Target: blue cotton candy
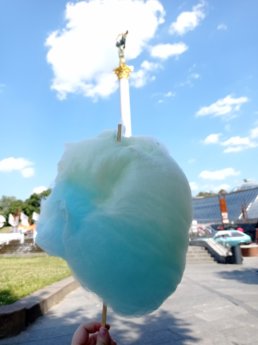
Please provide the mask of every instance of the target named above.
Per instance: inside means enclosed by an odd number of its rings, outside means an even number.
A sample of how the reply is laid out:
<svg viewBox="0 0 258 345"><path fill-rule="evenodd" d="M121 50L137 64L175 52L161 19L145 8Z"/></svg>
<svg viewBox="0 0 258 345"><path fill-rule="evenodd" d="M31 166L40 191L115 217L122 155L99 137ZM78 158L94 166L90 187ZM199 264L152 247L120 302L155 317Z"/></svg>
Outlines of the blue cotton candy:
<svg viewBox="0 0 258 345"><path fill-rule="evenodd" d="M68 145L58 167L58 173L52 193L43 204L37 228L37 244L50 254L60 256L66 260L82 286L94 292L118 313L130 316L142 315L153 311L158 308L169 295L174 292L182 277L185 265L185 260L188 243L188 232L192 218L191 195L189 185L182 171L168 153L165 148L153 139L139 137L123 138L121 143L117 142L114 132L107 132L95 138Z"/></svg>

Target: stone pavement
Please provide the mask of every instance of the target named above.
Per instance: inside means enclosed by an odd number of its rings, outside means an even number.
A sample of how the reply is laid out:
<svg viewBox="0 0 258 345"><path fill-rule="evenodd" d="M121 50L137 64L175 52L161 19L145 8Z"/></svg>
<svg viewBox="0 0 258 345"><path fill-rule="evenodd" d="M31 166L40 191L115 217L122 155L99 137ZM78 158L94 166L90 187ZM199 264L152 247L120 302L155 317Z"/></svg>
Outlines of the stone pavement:
<svg viewBox="0 0 258 345"><path fill-rule="evenodd" d="M258 257L244 259L243 265L225 265L212 263L208 264L188 264L182 281L177 290L156 312L141 318L122 318L108 310L108 321L111 325L111 334L119 345L138 345L142 344L151 345L187 345L191 344L206 345L253 345L258 344ZM40 318L25 331L15 337L1 340L0 345L69 345L73 334L79 323L95 320L100 320L101 304L93 295L79 288L66 296L62 302L51 309L45 316Z"/></svg>

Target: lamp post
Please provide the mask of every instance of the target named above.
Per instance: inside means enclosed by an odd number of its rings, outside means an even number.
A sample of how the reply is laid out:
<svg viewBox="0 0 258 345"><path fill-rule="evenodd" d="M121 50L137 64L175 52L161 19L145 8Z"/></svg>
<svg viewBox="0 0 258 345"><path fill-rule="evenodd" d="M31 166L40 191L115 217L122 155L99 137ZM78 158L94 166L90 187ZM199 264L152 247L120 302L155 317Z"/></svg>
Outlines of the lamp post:
<svg viewBox="0 0 258 345"><path fill-rule="evenodd" d="M229 224L228 212L226 200L225 195L221 194L218 195L219 200L219 204L220 208L221 216L223 227L228 224Z"/></svg>
<svg viewBox="0 0 258 345"><path fill-rule="evenodd" d="M118 47L119 57L119 65L114 71L117 76L119 81L120 95L120 105L122 134L125 137L129 137L132 135L131 120L130 102L129 85L129 78L132 71L130 67L126 65L125 57L124 53L126 41L126 36L127 38L128 30L124 33L119 35L116 44L117 49Z"/></svg>

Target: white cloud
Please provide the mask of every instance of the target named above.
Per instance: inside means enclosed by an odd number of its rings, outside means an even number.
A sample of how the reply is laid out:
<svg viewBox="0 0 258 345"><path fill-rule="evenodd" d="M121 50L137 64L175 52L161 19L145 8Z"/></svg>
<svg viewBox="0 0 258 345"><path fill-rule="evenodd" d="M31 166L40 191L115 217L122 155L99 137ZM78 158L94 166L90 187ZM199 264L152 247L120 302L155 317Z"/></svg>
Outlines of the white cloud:
<svg viewBox="0 0 258 345"><path fill-rule="evenodd" d="M253 141L248 137L246 137L234 136L222 142L221 145L225 147L224 152L226 153L239 152L243 151L247 149L254 148L258 146L258 143Z"/></svg>
<svg viewBox="0 0 258 345"><path fill-rule="evenodd" d="M228 192L233 189L232 188L231 185L225 183L217 185L218 184L212 183L201 183L197 184L196 182L189 182L191 190L194 195L198 194L198 192L208 192L217 193L222 190L226 190Z"/></svg>
<svg viewBox="0 0 258 345"><path fill-rule="evenodd" d="M186 44L182 42L178 43L172 44L166 43L168 44L158 44L152 47L151 46L150 52L151 56L155 58L159 58L164 60L170 57L174 56L178 56L182 54L188 50L188 48Z"/></svg>
<svg viewBox="0 0 258 345"><path fill-rule="evenodd" d="M226 24L222 23L221 23L217 26L217 30L222 31L226 31L228 28Z"/></svg>
<svg viewBox="0 0 258 345"><path fill-rule="evenodd" d="M248 98L243 96L238 98L234 98L230 95L229 95L225 97L225 98L217 100L216 102L211 104L211 105L200 108L196 114L198 116L205 116L212 115L210 116L220 117L227 116L233 112L239 111L242 104L248 102Z"/></svg>
<svg viewBox="0 0 258 345"><path fill-rule="evenodd" d="M200 74L196 73L191 73L193 74L190 74L189 78L195 80L199 79L200 78Z"/></svg>
<svg viewBox="0 0 258 345"><path fill-rule="evenodd" d="M242 145L248 145L250 143L250 139L247 137L233 136L235 137L232 137L222 143L223 146L227 146L231 145L235 146Z"/></svg>
<svg viewBox="0 0 258 345"><path fill-rule="evenodd" d="M195 182L189 182L190 187L192 192L195 192L199 190L199 187L197 183Z"/></svg>
<svg viewBox="0 0 258 345"><path fill-rule="evenodd" d="M116 89L116 80L112 70L118 65L118 54L115 42L118 34L127 30L129 31L126 49L126 56L127 60L136 59L147 46L148 41L153 38L158 27L164 20L165 11L161 3L157 0L149 0L145 1L137 0L111 0L107 1L91 0L67 4L65 13L66 23L65 27L50 34L45 42L48 48L47 61L52 67L54 75L51 88L56 91L61 99L65 98L67 94L77 92L89 97L108 96Z"/></svg>
<svg viewBox="0 0 258 345"><path fill-rule="evenodd" d="M48 189L47 187L43 186L37 186L39 187L35 187L32 191L32 194L40 194Z"/></svg>
<svg viewBox="0 0 258 345"><path fill-rule="evenodd" d="M200 75L197 71L196 73L196 68L197 68L196 64L195 64L191 66L188 71L188 76L187 74L186 80L183 81L179 83L179 86L182 87L188 86L189 87L193 87L196 80L200 79L201 76Z"/></svg>
<svg viewBox="0 0 258 345"><path fill-rule="evenodd" d="M170 29L170 33L172 34L183 35L190 31L194 30L200 23L205 17L205 13L204 9L205 9L204 3L203 1L198 4L192 8L192 11L187 11L183 12L177 17L176 21L171 24Z"/></svg>
<svg viewBox="0 0 258 345"><path fill-rule="evenodd" d="M143 87L145 85L150 81L156 80L155 79L155 77L154 72L160 68L161 68L161 65L157 63L150 62L146 60L145 59L141 65L140 69L138 71L134 71L131 76L130 81L131 81L131 85L137 88Z"/></svg>
<svg viewBox="0 0 258 345"><path fill-rule="evenodd" d="M34 164L30 161L26 159L22 158L9 157L0 161L0 172L7 172L19 171L23 177L27 178L33 176L35 172L33 166Z"/></svg>
<svg viewBox="0 0 258 345"><path fill-rule="evenodd" d="M228 192L231 190L231 186L228 184L221 184L219 185L214 186L210 189L213 191L217 193L222 190L224 190Z"/></svg>
<svg viewBox="0 0 258 345"><path fill-rule="evenodd" d="M207 180L223 180L229 177L236 176L240 174L240 172L232 168L226 168L224 169L211 171L207 170L202 171L199 175L200 178Z"/></svg>
<svg viewBox="0 0 258 345"><path fill-rule="evenodd" d="M169 91L163 95L165 96L163 97L168 98L175 97L175 93L171 91Z"/></svg>
<svg viewBox="0 0 258 345"><path fill-rule="evenodd" d="M256 128L251 129L248 136L233 136L223 141L219 139L221 135L220 133L211 134L206 137L203 141L204 144L216 144L220 145L224 148L223 152L226 153L233 153L240 152L245 150L254 148L258 147L258 127L254 127Z"/></svg>
<svg viewBox="0 0 258 345"><path fill-rule="evenodd" d="M258 127L254 128L250 131L250 136L253 140L254 139L258 138Z"/></svg>
<svg viewBox="0 0 258 345"><path fill-rule="evenodd" d="M28 178L34 176L35 172L34 168L32 167L28 167L21 170L21 172L22 176L26 178Z"/></svg>
<svg viewBox="0 0 258 345"><path fill-rule="evenodd" d="M199 191L209 192L216 193L217 193L222 190L226 190L228 192L233 188L228 184L225 183L217 185L218 184L211 183L205 184L207 183L203 184L199 187Z"/></svg>
<svg viewBox="0 0 258 345"><path fill-rule="evenodd" d="M159 98L160 97L158 101L158 103L164 103L165 100L172 98L176 96L176 93L171 91L169 91L163 94L159 94Z"/></svg>
<svg viewBox="0 0 258 345"><path fill-rule="evenodd" d="M204 144L215 144L219 143L219 138L220 140L221 133L213 133L215 134L211 134L206 137L203 141Z"/></svg>

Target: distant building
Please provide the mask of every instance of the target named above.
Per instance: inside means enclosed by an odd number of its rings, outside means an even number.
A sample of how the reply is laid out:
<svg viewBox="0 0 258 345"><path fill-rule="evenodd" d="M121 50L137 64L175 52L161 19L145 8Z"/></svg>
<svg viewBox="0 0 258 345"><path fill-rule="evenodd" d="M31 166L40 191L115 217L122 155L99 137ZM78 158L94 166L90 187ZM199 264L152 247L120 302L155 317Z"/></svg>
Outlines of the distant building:
<svg viewBox="0 0 258 345"><path fill-rule="evenodd" d="M230 222L237 222L245 220L251 221L252 219L255 223L258 219L258 186L253 184L253 188L246 189L241 186L238 190L224 195L225 196L228 212L228 217ZM221 223L221 215L218 196L214 196L210 197L202 198L193 197L193 219L197 220L199 224L200 223ZM246 187L246 184L243 185Z"/></svg>
<svg viewBox="0 0 258 345"><path fill-rule="evenodd" d="M243 184L235 188L233 191L237 191L244 190L252 189L257 187L258 189L258 185L256 181L249 180L245 180Z"/></svg>

